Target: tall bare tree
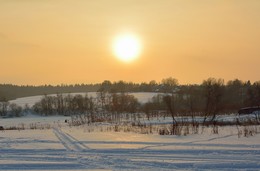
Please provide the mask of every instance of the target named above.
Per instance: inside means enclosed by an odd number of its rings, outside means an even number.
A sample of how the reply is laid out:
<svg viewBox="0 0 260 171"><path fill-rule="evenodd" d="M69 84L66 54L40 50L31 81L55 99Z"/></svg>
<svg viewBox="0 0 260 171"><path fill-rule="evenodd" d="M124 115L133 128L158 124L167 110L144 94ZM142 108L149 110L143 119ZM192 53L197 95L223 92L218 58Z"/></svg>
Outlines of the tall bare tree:
<svg viewBox="0 0 260 171"><path fill-rule="evenodd" d="M216 116L219 111L221 107L221 102L223 94L223 92L224 80L222 79L208 78L208 79L203 81L202 85L204 90L205 100L205 105L204 118L203 122L204 124L209 117L210 119L209 121L213 122L216 118Z"/></svg>

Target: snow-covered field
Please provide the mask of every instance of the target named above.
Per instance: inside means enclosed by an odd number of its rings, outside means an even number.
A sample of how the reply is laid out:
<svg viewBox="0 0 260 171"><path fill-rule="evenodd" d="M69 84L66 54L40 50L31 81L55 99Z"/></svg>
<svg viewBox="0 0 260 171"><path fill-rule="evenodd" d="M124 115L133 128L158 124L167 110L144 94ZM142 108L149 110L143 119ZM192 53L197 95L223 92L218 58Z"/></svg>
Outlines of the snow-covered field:
<svg viewBox="0 0 260 171"><path fill-rule="evenodd" d="M232 127L220 128L227 130L222 130L220 134L212 134L210 130L206 130L204 134L191 135L187 136L164 136L117 132L89 132L85 129L81 127L69 127L65 126L59 127L57 124L54 128L45 130L25 130L19 131L17 130L0 132L0 170L259 170L260 166L260 135L248 138L243 137L238 138L236 134L232 132Z"/></svg>
<svg viewBox="0 0 260 171"><path fill-rule="evenodd" d="M203 133L193 134L186 136L165 135L161 136L156 133L152 134L141 134L130 132L117 132L102 130L98 126L91 132L88 126L72 127L68 126L63 120L71 118L63 116L42 117L40 116L28 115L20 118L10 118L0 119L0 125L5 127L18 126L22 124L29 125L33 123L50 125L45 129L40 129L10 130L0 131L0 170L28 170L32 171L49 170L130 170L222 170L260 170L260 134L247 137L242 136L238 138L238 132L236 126L223 127L219 127L219 134L212 134L212 128L205 128ZM13 101L21 105L27 104L32 105L35 101L39 100L42 96L36 96L17 99ZM144 102L150 99L154 94L143 93L134 94L140 101ZM159 123L155 119L149 122ZM161 123L170 122L167 119ZM258 132L260 131L260 127L256 126Z"/></svg>

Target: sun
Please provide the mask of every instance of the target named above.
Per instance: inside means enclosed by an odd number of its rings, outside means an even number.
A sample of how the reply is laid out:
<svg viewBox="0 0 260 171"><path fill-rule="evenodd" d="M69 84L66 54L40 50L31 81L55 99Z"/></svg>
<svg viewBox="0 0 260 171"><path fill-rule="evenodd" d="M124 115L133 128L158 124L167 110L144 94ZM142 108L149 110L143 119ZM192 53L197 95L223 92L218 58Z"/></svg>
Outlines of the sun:
<svg viewBox="0 0 260 171"><path fill-rule="evenodd" d="M134 60L140 55L141 47L140 41L136 35L127 33L128 34L122 34L118 36L114 39L113 46L113 50L116 57L121 60L125 62L130 62Z"/></svg>

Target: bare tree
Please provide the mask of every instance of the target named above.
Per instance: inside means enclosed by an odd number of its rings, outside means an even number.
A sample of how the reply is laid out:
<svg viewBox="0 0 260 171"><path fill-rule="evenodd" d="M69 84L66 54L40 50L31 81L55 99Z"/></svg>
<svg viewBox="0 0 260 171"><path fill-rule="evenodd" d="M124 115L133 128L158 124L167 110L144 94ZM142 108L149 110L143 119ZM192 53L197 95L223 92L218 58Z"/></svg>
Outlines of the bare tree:
<svg viewBox="0 0 260 171"><path fill-rule="evenodd" d="M11 103L13 104L10 104L9 108L10 106L10 115L17 117L20 117L22 113L22 107L17 105L18 104Z"/></svg>
<svg viewBox="0 0 260 171"><path fill-rule="evenodd" d="M0 105L0 115L2 116L6 116L8 111L9 101L8 103L7 99L3 98L2 100L1 98Z"/></svg>
<svg viewBox="0 0 260 171"><path fill-rule="evenodd" d="M62 94L58 93L56 95L56 99L57 107L56 105L57 111L57 113L63 115L65 114L65 107L64 98Z"/></svg>
<svg viewBox="0 0 260 171"><path fill-rule="evenodd" d="M175 118L176 115L175 108L174 96L166 95L163 99L167 107L171 114L172 120L172 134L175 134L176 128L177 126L178 128L178 123L176 119Z"/></svg>
<svg viewBox="0 0 260 171"><path fill-rule="evenodd" d="M223 91L224 81L223 79L208 78L208 79L203 81L202 85L204 89L205 101L205 105L204 118L203 122L205 125L206 120L210 117L211 117L210 120L211 122L215 120L216 119L216 115L219 111L221 106L221 99L223 95Z"/></svg>

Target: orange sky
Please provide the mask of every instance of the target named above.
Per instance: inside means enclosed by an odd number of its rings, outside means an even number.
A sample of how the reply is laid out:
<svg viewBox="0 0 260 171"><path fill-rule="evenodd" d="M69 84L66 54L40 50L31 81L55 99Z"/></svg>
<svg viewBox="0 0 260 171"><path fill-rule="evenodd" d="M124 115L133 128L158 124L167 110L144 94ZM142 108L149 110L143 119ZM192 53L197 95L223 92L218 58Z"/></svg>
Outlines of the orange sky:
<svg viewBox="0 0 260 171"><path fill-rule="evenodd" d="M0 83L31 84L95 83L105 80L117 81L121 80L137 82L147 82L151 80L161 81L162 78L171 77L177 78L181 84L192 83L200 83L209 77L223 78L227 81L236 78L254 81L260 80L260 0L254 0L175 0L90 0L79 0L75 1L69 0L0 0ZM138 36L142 43L143 49L138 59L131 63L125 63L118 60L112 52L112 41L119 34L125 31L132 32Z"/></svg>

